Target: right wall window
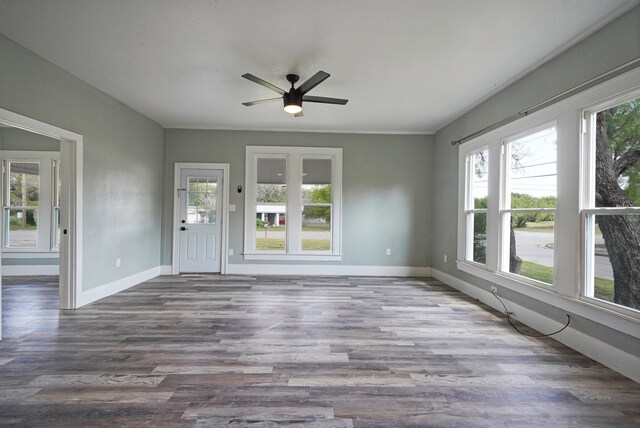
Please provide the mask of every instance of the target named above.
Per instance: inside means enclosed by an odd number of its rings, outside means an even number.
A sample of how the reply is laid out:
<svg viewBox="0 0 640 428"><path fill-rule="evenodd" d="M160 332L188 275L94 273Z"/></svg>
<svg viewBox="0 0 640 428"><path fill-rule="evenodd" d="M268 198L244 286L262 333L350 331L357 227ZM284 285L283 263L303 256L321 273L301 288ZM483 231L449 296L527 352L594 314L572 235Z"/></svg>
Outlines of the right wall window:
<svg viewBox="0 0 640 428"><path fill-rule="evenodd" d="M600 105L584 112L587 129L588 177L583 214L584 221L585 263L583 296L633 309L640 310L640 96L634 96Z"/></svg>
<svg viewBox="0 0 640 428"><path fill-rule="evenodd" d="M500 212L502 247L500 270L547 285L554 285L554 264L555 216L557 201L557 134L555 125L546 125L505 140L502 147L503 159L503 192Z"/></svg>

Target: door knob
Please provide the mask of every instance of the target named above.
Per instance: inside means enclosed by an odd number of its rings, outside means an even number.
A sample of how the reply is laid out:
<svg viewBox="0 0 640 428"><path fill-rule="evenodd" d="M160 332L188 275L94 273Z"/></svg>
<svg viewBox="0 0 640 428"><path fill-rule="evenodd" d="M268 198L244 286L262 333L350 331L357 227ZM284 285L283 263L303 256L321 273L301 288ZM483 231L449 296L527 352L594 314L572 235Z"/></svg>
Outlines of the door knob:
<svg viewBox="0 0 640 428"><path fill-rule="evenodd" d="M184 227L180 227L180 230L183 231L189 230L187 228L183 226Z"/></svg>

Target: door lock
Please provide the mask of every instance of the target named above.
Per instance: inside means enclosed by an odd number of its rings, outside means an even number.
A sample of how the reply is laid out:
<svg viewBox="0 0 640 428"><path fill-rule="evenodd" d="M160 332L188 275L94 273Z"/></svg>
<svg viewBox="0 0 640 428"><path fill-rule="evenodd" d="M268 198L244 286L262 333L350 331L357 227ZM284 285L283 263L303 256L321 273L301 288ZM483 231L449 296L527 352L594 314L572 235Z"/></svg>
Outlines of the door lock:
<svg viewBox="0 0 640 428"><path fill-rule="evenodd" d="M189 230L187 228L183 226L184 227L180 227L180 231L184 231Z"/></svg>

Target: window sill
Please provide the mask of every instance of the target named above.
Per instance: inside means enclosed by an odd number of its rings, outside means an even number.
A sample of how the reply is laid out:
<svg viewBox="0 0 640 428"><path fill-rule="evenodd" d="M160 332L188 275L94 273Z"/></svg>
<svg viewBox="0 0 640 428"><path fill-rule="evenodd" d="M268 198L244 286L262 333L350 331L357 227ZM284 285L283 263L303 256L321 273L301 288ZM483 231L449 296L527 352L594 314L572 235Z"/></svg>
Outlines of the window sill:
<svg viewBox="0 0 640 428"><path fill-rule="evenodd" d="M457 269L461 271L523 295L593 321L631 336L640 339L640 313L634 313L630 310L618 311L614 305L596 304L577 298L561 295L552 290L550 286L537 286L497 273L471 265L463 261L457 260L456 265Z"/></svg>
<svg viewBox="0 0 640 428"><path fill-rule="evenodd" d="M334 254L304 254L260 253L244 253L244 260L259 260L282 261L329 261L336 262L342 260L342 256Z"/></svg>
<svg viewBox="0 0 640 428"><path fill-rule="evenodd" d="M1 253L2 259L8 259L31 258L59 258L60 254L58 250L47 251L35 250L31 250L3 249Z"/></svg>

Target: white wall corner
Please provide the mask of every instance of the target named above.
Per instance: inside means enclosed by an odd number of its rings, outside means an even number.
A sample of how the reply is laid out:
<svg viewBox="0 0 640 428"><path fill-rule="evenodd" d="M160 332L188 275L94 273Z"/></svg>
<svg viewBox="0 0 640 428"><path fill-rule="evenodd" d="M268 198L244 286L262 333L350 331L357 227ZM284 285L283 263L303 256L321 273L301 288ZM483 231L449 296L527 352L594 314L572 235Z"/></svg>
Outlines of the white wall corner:
<svg viewBox="0 0 640 428"><path fill-rule="evenodd" d="M352 275L355 276L394 276L407 277L411 276L422 277L431 277L431 267L393 266L370 266L348 265L304 265L298 264L294 265L276 264L229 264L227 267L227 274L250 275L311 275L334 276Z"/></svg>
<svg viewBox="0 0 640 428"><path fill-rule="evenodd" d="M635 381L640 383L640 356L633 355L593 337L569 327L565 330L552 338L586 356ZM504 312L500 302L488 291L436 269L432 269L432 277L467 295L476 299L498 311ZM540 332L555 331L565 325L501 297L509 309L517 316L517 320L530 327Z"/></svg>
<svg viewBox="0 0 640 428"><path fill-rule="evenodd" d="M172 265L164 265L160 266L160 271L159 275L172 275Z"/></svg>
<svg viewBox="0 0 640 428"><path fill-rule="evenodd" d="M161 266L158 266L151 269L141 272L135 274L91 289L86 291L81 291L78 293L77 306L78 308L132 287L141 283L159 276L161 271Z"/></svg>

